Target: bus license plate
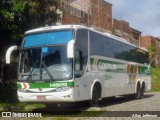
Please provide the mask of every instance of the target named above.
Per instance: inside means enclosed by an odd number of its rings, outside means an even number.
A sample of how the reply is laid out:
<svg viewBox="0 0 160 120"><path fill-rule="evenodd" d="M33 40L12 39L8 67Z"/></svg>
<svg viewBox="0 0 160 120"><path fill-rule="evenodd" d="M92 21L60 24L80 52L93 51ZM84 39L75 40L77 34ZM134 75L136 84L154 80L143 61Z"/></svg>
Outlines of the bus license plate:
<svg viewBox="0 0 160 120"><path fill-rule="evenodd" d="M37 96L37 100L44 101L46 100L46 96Z"/></svg>

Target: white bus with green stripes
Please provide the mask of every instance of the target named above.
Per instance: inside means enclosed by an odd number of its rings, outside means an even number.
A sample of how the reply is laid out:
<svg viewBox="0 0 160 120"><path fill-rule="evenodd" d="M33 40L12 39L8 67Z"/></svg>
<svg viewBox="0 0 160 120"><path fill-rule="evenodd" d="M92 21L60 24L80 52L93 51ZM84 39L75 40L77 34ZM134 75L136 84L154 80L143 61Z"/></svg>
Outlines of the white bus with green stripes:
<svg viewBox="0 0 160 120"><path fill-rule="evenodd" d="M140 48L129 43L123 39L107 33L103 33L95 30L95 29L79 25L61 25L59 26L53 26L40 28L32 30L26 32L24 36L23 42L21 47L13 46L9 48L6 54L6 63L10 63L10 55L13 50L19 49L19 56L17 90L18 98L20 102L57 102L55 103L68 102L89 101L90 105L97 106L99 101L104 98L125 95L131 95L138 99L143 97L145 91L149 91L151 88L151 82L149 60L149 55L147 50Z"/></svg>

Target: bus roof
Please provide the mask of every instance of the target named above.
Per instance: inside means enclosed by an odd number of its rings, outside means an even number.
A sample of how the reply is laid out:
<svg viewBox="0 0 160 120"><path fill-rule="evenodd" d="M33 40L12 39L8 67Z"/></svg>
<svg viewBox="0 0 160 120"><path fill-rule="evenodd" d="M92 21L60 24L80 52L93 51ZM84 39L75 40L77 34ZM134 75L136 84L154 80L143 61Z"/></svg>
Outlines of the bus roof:
<svg viewBox="0 0 160 120"><path fill-rule="evenodd" d="M25 35L30 34L38 33L43 32L51 31L54 30L69 29L76 29L74 30L81 29L87 29L91 31L95 32L99 34L101 34L108 37L113 39L124 43L132 46L143 50L147 52L148 52L148 50L144 48L139 47L130 43L126 40L117 36L114 35L110 33L105 32L101 32L97 30L94 28L87 27L82 25L56 25L54 26L50 26L38 28L30 30L25 32Z"/></svg>
<svg viewBox="0 0 160 120"><path fill-rule="evenodd" d="M35 29L30 30L25 32L25 34L30 34L40 32L50 31L54 30L67 29L76 29L87 28L87 27L80 25L54 25L56 26L51 26L43 27Z"/></svg>

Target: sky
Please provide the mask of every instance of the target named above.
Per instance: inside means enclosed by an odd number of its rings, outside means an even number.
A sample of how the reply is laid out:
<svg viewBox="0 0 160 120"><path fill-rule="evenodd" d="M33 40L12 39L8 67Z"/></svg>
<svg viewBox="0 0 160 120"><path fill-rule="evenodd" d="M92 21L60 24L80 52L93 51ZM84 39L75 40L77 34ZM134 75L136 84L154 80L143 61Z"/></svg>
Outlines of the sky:
<svg viewBox="0 0 160 120"><path fill-rule="evenodd" d="M112 17L119 20L124 20L128 22L129 22L130 26L131 27L139 31L141 31L143 36L148 35L154 36L155 37L159 37L160 35L160 0L105 0L113 5L112 8Z"/></svg>

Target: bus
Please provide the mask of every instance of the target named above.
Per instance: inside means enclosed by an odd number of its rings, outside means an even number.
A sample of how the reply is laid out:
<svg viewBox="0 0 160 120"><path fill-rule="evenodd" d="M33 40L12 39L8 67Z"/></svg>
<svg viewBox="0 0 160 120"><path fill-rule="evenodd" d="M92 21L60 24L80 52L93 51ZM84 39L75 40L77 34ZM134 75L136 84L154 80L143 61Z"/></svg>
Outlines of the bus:
<svg viewBox="0 0 160 120"><path fill-rule="evenodd" d="M136 99L143 98L145 92L151 90L151 79L150 75L149 54L147 50L143 48L140 48L130 43L123 39L108 33L98 31L92 28L87 27L80 25L61 25L57 26L52 26L39 28L31 30L25 32L21 47L13 46L8 49L6 53L6 63L9 64L10 62L10 57L13 50L19 50L18 69L18 73L17 90L18 98L20 102L54 102L58 103L67 102L67 103L83 101L89 101L91 106L98 106L99 101L104 98L118 96L132 96Z"/></svg>

